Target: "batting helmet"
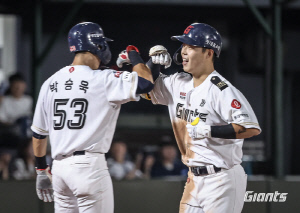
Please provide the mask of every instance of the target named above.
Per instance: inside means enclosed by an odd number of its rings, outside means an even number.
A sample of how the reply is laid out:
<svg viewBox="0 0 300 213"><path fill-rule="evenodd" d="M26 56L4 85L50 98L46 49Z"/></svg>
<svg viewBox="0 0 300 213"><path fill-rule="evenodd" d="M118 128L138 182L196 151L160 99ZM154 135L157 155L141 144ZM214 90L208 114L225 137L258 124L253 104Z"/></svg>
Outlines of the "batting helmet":
<svg viewBox="0 0 300 213"><path fill-rule="evenodd" d="M222 44L222 40L220 35L216 29L211 26L207 24L201 23L193 23L185 29L183 35L176 36L172 36L171 39L173 40L177 40L181 42L189 45L202 47L214 50L214 54L215 53L217 57L219 57L221 50ZM175 53L173 56L174 62L179 65L181 64L178 59L178 55L180 50L182 47L182 45Z"/></svg>
<svg viewBox="0 0 300 213"><path fill-rule="evenodd" d="M113 41L113 40L105 37L102 29L98 24L91 22L84 22L78 24L71 28L68 35L68 40L69 44L70 52L75 52L73 53L87 51L92 53L93 54L98 56L101 61L105 64L109 63L111 59L111 52L108 45L107 41Z"/></svg>

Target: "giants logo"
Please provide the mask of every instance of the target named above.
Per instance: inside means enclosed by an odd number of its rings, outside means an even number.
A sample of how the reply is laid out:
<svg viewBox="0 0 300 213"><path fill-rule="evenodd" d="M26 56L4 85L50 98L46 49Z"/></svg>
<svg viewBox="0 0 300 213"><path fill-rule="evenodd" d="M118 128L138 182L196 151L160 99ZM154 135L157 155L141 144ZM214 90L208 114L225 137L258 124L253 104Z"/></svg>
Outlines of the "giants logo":
<svg viewBox="0 0 300 213"><path fill-rule="evenodd" d="M193 27L194 29L194 27L190 25L191 26L189 26L185 29L184 34L188 34Z"/></svg>
<svg viewBox="0 0 300 213"><path fill-rule="evenodd" d="M176 117L186 121L188 122L192 122L192 118L199 117L205 123L207 118L206 118L208 114L206 113L202 113L198 112L198 109L193 110L189 109L186 109L182 106L184 106L184 104L178 103L176 107Z"/></svg>

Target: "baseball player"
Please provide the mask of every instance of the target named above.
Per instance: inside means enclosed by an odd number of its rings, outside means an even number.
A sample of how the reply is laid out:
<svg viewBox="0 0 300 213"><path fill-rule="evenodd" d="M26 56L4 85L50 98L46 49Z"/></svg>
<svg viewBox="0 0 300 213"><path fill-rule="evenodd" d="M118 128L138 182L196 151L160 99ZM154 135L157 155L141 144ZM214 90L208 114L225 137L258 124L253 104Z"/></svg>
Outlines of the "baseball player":
<svg viewBox="0 0 300 213"><path fill-rule="evenodd" d="M180 213L241 213L243 206L247 177L241 165L243 139L260 134L261 130L256 117L246 97L214 69L214 59L220 55L222 44L221 35L212 27L203 23L194 23L186 28L183 35L174 36L170 39L179 41L183 44L175 53L173 58L176 64L182 64L184 72L179 72L169 76L158 73L157 64L169 66L171 62L171 58L164 47L159 45L151 48L150 53L151 58L150 65L155 82L154 89L149 93L153 104L160 104L168 106L173 129L182 156L182 160L189 168L188 178L180 204Z"/></svg>
<svg viewBox="0 0 300 213"><path fill-rule="evenodd" d="M32 128L33 134L33 147L36 158L37 174L36 186L38 197L45 202L55 201L55 213L76 213L80 212L91 213L112 213L114 208L112 184L104 154L109 150L120 110L121 104L131 101L139 101L139 93L149 92L153 87L153 82L151 71L144 65L137 48L131 45L127 47L126 51L120 54L119 63L132 63L134 72L119 72L108 69L98 70L100 63L107 64L111 58L111 53L107 41L113 41L105 37L102 28L97 24L90 22L76 24L69 32L68 37L70 51L76 54L72 64L61 69L44 82L41 88L35 111ZM54 159L52 168L53 176L51 174L45 158L47 145L46 138L49 134L50 139L52 158ZM54 198L52 193L54 190Z"/></svg>

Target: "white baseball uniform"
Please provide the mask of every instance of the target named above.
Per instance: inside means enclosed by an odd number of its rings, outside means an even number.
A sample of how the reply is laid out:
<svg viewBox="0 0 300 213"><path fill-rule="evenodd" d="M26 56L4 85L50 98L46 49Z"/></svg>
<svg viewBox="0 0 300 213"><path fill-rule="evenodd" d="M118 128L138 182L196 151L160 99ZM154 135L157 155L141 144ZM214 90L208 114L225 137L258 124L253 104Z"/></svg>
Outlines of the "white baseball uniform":
<svg viewBox="0 0 300 213"><path fill-rule="evenodd" d="M40 92L35 112L32 128L33 131L41 135L49 135L50 139L52 158L54 159L52 171L53 175L53 183L55 206L55 212L67 212L108 213L113 212L113 193L112 184L104 154L109 150L120 110L121 104L131 101L138 101L140 96L136 94L138 80L138 76L136 72L121 72L108 69L102 70L92 70L89 66L77 65L75 66L68 66L61 69L44 82ZM86 151L81 155L72 155L76 151Z"/></svg>
<svg viewBox="0 0 300 213"><path fill-rule="evenodd" d="M216 138L192 139L187 132L186 125L191 122L198 116L201 122L206 125L217 126L226 125L233 123L240 125L246 128L253 128L260 129L257 119L249 103L239 90L238 90L217 72L213 71L205 80L202 84L195 88L193 85L193 79L190 74L182 72L167 76L161 74L155 82L154 88L150 93L151 99L154 104L160 104L168 106L173 129L182 157L183 163L190 167L206 166L209 174L204 176L196 176L190 171L189 176L181 202L180 208L180 212L198 213L203 212L241 212L243 205L244 194L246 189L246 175L243 169L240 165L242 156L242 151L243 139L226 139ZM216 174L212 165L223 169Z"/></svg>

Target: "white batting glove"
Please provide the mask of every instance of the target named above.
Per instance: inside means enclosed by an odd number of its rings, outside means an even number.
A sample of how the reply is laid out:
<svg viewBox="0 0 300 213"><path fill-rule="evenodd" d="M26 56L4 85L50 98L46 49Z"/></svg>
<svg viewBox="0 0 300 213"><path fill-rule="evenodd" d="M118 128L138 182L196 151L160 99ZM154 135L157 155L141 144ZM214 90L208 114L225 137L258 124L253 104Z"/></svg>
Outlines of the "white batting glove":
<svg viewBox="0 0 300 213"><path fill-rule="evenodd" d="M129 64L131 64L131 62L128 56L128 54L126 50L123 50L119 55L118 60L117 58L116 64L119 68L123 68L122 67L124 63Z"/></svg>
<svg viewBox="0 0 300 213"><path fill-rule="evenodd" d="M165 65L165 69L166 69L171 66L172 60L171 56L170 55L165 47L161 45L157 45L153 47L152 47L149 52L149 56L152 58L152 62L155 64Z"/></svg>
<svg viewBox="0 0 300 213"><path fill-rule="evenodd" d="M52 202L54 201L52 183L52 175L49 167L45 168L47 169L36 169L37 174L36 183L36 188L37 194L40 200L42 200L45 202Z"/></svg>
<svg viewBox="0 0 300 213"><path fill-rule="evenodd" d="M200 122L199 124L199 117L198 117L190 124L188 124L186 125L189 135L192 139L196 139L211 138L211 126L209 125L204 125L204 122Z"/></svg>

